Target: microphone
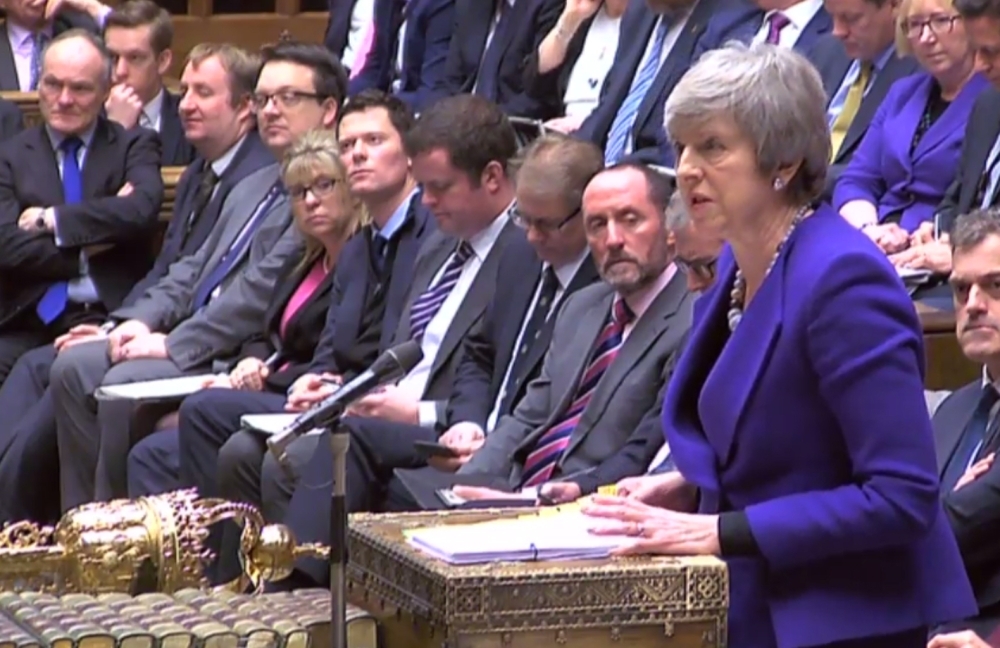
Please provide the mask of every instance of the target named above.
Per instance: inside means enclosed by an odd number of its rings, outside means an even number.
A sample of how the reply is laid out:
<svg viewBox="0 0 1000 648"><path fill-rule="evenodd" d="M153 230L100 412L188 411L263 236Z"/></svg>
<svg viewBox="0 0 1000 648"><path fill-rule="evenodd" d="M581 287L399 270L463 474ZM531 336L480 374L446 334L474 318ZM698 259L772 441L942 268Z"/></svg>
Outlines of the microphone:
<svg viewBox="0 0 1000 648"><path fill-rule="evenodd" d="M411 340L385 351L374 362L371 367L347 383L341 386L332 394L315 406L299 415L287 428L268 438L267 443L271 452L280 462L284 462L287 448L294 441L313 429L327 427L342 415L347 406L379 387L396 381L404 376L422 360L423 354L419 342Z"/></svg>

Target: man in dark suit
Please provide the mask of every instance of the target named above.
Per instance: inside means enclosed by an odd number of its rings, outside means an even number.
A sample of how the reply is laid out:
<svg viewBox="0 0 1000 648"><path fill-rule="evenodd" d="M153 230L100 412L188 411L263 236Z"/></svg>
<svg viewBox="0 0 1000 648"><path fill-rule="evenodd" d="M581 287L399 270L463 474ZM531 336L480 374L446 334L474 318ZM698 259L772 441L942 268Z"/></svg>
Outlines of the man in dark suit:
<svg viewBox="0 0 1000 648"><path fill-rule="evenodd" d="M406 148L413 161L414 176L423 187L423 202L433 212L439 231L426 238L413 271L411 289L391 345L413 339L420 342L424 358L397 384L354 402L343 422L352 435L348 481L352 484L348 506L352 510L367 510L370 494L364 486L386 484L393 468L423 463L412 446L413 439L436 440L447 421L447 408L463 353L463 340L481 324L485 311L500 281L497 270L506 248L523 235L509 217L515 192L509 169L517 150L515 132L498 106L476 95L462 95L442 100L423 113L406 138ZM304 470L293 499L315 502L329 499L330 470L328 444L322 439ZM302 539L323 531L315 528L315 520L303 520L300 508L287 514ZM534 282L521 268L514 275L503 277L502 282ZM304 392L291 394L290 405L299 404Z"/></svg>
<svg viewBox="0 0 1000 648"><path fill-rule="evenodd" d="M60 458L73 457L60 463L63 506L69 508L87 501L125 495L127 491L126 462L131 445L151 432L156 420L166 412L122 400L94 402L93 393L101 386L211 372L213 360L225 357L251 336L259 333L276 282L290 255L301 255L301 241L290 216L288 200L275 163L248 176L231 191L221 211L219 225L199 252L183 259L138 301L111 314L117 324L104 340L75 346L59 354L51 372ZM286 42L264 49L259 75L255 58L230 45L203 45L191 50L181 86L202 93L210 78L223 79L227 69L239 68L241 81L237 89L247 91L257 79L252 96L212 95L216 101L238 103L244 116L253 111L262 137L273 155L279 159L298 137L312 129L332 126L344 97L347 77L336 59L321 45ZM180 108L189 133L203 133L207 121L222 119L217 112L201 111L184 99Z"/></svg>
<svg viewBox="0 0 1000 648"><path fill-rule="evenodd" d="M588 186L582 203L589 246L604 281L573 294L556 318L551 347L538 378L530 384L524 397L489 436L474 438L449 431L440 441L457 452L461 466L453 479L453 493L466 500L497 500L534 493L549 481L574 481L578 493L589 493L626 476L638 466L645 467L662 444L660 408L667 383L691 324L693 295L687 291L683 274L677 271L664 216L672 187L668 179L641 165L627 164L601 172ZM486 477L496 480L497 488L472 485Z"/></svg>
<svg viewBox="0 0 1000 648"><path fill-rule="evenodd" d="M363 68L371 47L370 33L373 27L373 13L374 0L327 0L329 11L329 17L323 43L341 62L353 77Z"/></svg>
<svg viewBox="0 0 1000 648"><path fill-rule="evenodd" d="M367 91L353 98L341 113L337 132L353 193L366 205L373 222L347 243L338 261L326 325L311 366L320 371L352 376L362 372L388 344L402 310L416 253L422 240L435 228L428 212L421 206L403 146L403 136L413 123L412 112L398 99L377 91ZM239 431L242 415L285 411L286 390L257 392L218 389L201 392L184 399L179 416L179 450L164 453L162 433L134 447L129 459L130 495L134 496L193 486L206 497L222 496L235 501L249 501L259 505L262 463L265 450L261 436ZM298 385L319 383L319 374L299 371L297 376L288 376L287 382L299 381Z"/></svg>
<svg viewBox="0 0 1000 648"><path fill-rule="evenodd" d="M996 377L1000 375L1000 299L992 289L995 277L1000 271L1000 212L992 208L984 211L975 211L958 219L951 235L954 268L950 280L954 294L957 336L965 357L984 366L982 378L954 392L940 404L933 417L933 422L944 509L954 531L967 573L977 599L979 613L975 618L948 624L940 630L971 629L985 636L1000 626L1000 546L997 542L997 531L1000 526L1000 463L993 461L1000 444L1000 422L997 417L1000 394Z"/></svg>
<svg viewBox="0 0 1000 648"><path fill-rule="evenodd" d="M127 128L142 127L159 132L162 145L162 166L186 166L194 156L194 150L185 138L178 112L179 98L168 92L164 86L163 79L172 62L173 27L169 13L151 0L129 0L110 12L105 20L104 40L114 59L113 86L105 106L108 117Z"/></svg>
<svg viewBox="0 0 1000 648"><path fill-rule="evenodd" d="M673 166L673 150L668 146L663 126L663 105L679 79L703 52L714 49L731 40L748 41L760 23L761 11L741 0L648 0L631 3L622 19L621 28L622 38L612 67L606 78L599 105L583 122L574 135L593 142L604 150L606 163L614 164L629 156L651 163Z"/></svg>
<svg viewBox="0 0 1000 648"><path fill-rule="evenodd" d="M23 519L54 521L59 515L59 496L47 480L59 461L56 443L56 426L51 393L48 389L50 369L59 351L102 335L101 326L79 325L56 340L55 344L33 349L20 358L0 390L0 411L5 412L6 428L0 432L0 522ZM191 113L197 104L220 112L220 120L209 124L200 135L191 138L199 154L180 178L172 215L161 250L152 268L123 301L123 308L134 304L164 277L174 262L196 253L208 239L219 217L221 208L232 188L249 175L274 163L273 157L258 136L248 114L229 104L208 106L210 101L202 97L190 96L185 99ZM229 128L234 122L239 128Z"/></svg>
<svg viewBox="0 0 1000 648"><path fill-rule="evenodd" d="M73 30L57 37L47 49L42 68L40 106L45 124L25 131L5 144L0 152L0 346L0 384L23 352L51 341L78 323L99 321L120 302L149 268L151 259L136 250L149 250L164 189L159 169L159 143L154 132L129 132L99 114L109 87L109 58L103 44L89 32Z"/></svg>
<svg viewBox="0 0 1000 648"><path fill-rule="evenodd" d="M561 97L552 96L543 101L524 92L524 63L537 49L542 39L554 26L565 4L560 0L455 0L455 21L448 52L445 75L440 92L446 95L465 93L475 93L499 104L509 115L541 119L556 117L560 113Z"/></svg>
<svg viewBox="0 0 1000 648"><path fill-rule="evenodd" d="M759 29L754 37L753 42L768 43L792 48L804 54L808 53L820 37L830 32L832 27L832 21L821 0L754 0L755 4L765 12Z"/></svg>
<svg viewBox="0 0 1000 648"><path fill-rule="evenodd" d="M898 79L917 72L919 66L912 57L897 57L894 45L896 26L895 16L897 0L824 0L824 5L833 22L832 33L819 39L808 55L819 71L828 97L827 115L831 131L832 145L831 164L827 178L826 195L830 197L838 178L860 143L876 111L892 84Z"/></svg>
<svg viewBox="0 0 1000 648"><path fill-rule="evenodd" d="M350 95L374 88L394 93L418 112L443 95L439 90L445 74L445 64L455 27L455 0L374 0L374 40L363 67L351 80Z"/></svg>
<svg viewBox="0 0 1000 648"><path fill-rule="evenodd" d="M43 2L32 0L5 0L0 7L5 11L5 19L0 35L0 91L36 91L40 76L41 60L45 46L56 36L70 29L79 28L97 34L111 8L96 0L62 0Z"/></svg>

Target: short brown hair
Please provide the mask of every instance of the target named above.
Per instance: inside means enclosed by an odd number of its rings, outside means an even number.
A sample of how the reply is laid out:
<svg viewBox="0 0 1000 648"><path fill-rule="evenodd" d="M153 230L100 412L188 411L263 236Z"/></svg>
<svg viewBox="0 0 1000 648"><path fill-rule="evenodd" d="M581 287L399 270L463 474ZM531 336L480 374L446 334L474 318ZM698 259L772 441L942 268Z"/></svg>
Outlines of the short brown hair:
<svg viewBox="0 0 1000 648"><path fill-rule="evenodd" d="M150 45L154 52L158 54L172 47L174 32L170 14L164 9L151 0L127 0L108 14L104 24L104 33L109 27L132 28L150 26Z"/></svg>
<svg viewBox="0 0 1000 648"><path fill-rule="evenodd" d="M216 57L228 74L228 79L231 96L231 105L236 106L243 99L249 96L254 92L260 67L260 58L237 46L229 43L202 43L195 46L189 53L185 61L185 67L189 65L198 66L207 59Z"/></svg>
<svg viewBox="0 0 1000 648"><path fill-rule="evenodd" d="M979 245L987 238L994 235L1000 236L1000 209L992 207L985 209L978 209L957 218L950 233L950 240L953 253L967 251Z"/></svg>
<svg viewBox="0 0 1000 648"><path fill-rule="evenodd" d="M517 186L532 195L546 194L561 198L568 210L580 207L585 188L592 178L604 168L603 152L592 143L557 133L548 133L536 139L526 148L517 164Z"/></svg>
<svg viewBox="0 0 1000 648"><path fill-rule="evenodd" d="M405 150L410 158L438 149L444 149L449 155L452 166L463 172L474 186L478 186L483 172L491 162L497 162L507 171L510 163L517 153L517 138L513 127L501 108L494 103L480 96L464 94L445 98L433 104L421 113L414 126L404 137Z"/></svg>

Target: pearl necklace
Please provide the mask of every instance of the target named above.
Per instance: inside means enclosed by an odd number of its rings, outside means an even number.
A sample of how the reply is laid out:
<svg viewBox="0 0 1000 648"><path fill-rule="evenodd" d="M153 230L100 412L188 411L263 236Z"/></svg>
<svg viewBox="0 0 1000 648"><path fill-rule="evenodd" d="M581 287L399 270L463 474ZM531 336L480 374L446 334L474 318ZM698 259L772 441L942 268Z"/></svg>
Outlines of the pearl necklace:
<svg viewBox="0 0 1000 648"><path fill-rule="evenodd" d="M728 324L731 332L734 332L743 318L746 295L746 281L742 270L738 266L730 296L730 307L727 314ZM801 207L795 215L787 232L778 245L764 276L766 278L774 266L783 248L796 228L811 212L811 205L807 205Z"/></svg>

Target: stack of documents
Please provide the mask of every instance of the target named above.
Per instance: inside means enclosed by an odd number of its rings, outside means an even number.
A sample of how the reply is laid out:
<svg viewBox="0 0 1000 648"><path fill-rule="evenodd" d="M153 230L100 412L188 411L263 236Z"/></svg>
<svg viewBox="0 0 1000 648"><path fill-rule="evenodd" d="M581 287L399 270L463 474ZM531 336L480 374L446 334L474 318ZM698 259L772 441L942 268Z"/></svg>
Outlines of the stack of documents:
<svg viewBox="0 0 1000 648"><path fill-rule="evenodd" d="M599 524L601 520L588 517L577 510L571 510L549 515L534 515L470 524L455 524L421 528L406 533L408 543L426 554L449 563L459 565L499 561L572 560L606 558L611 550L634 539L627 536L600 536L591 534L589 529Z"/></svg>
<svg viewBox="0 0 1000 648"><path fill-rule="evenodd" d="M168 401L181 399L203 389L206 383L216 376L210 374L187 376L165 379L161 379L114 385L103 386L96 390L95 398L100 400Z"/></svg>
<svg viewBox="0 0 1000 648"><path fill-rule="evenodd" d="M932 276L932 271L925 269L916 269L897 267L897 272L911 295L921 286L929 281Z"/></svg>

